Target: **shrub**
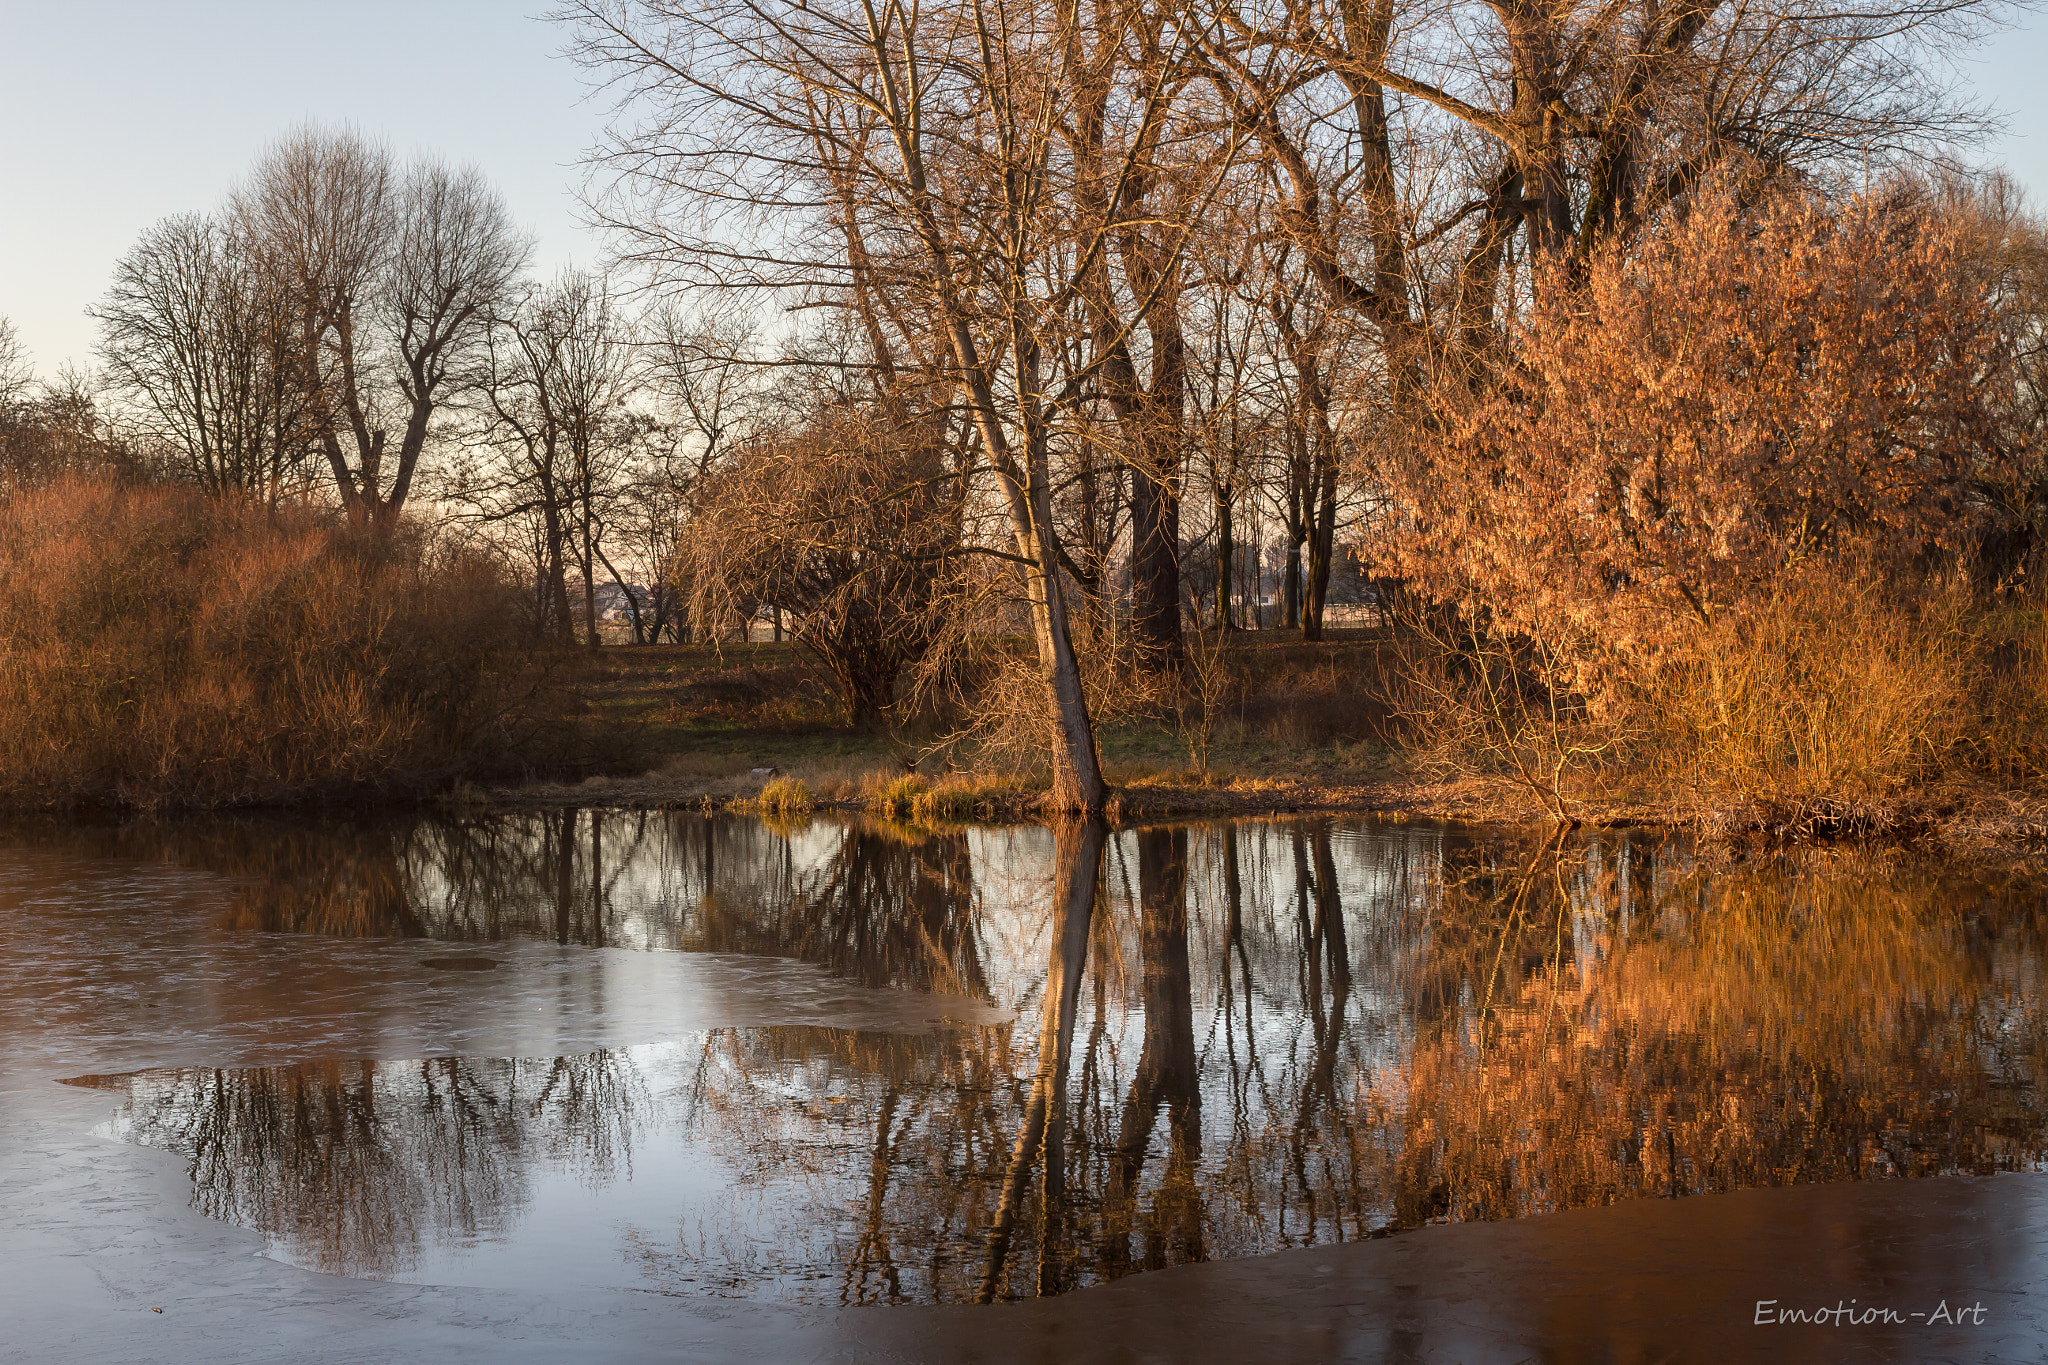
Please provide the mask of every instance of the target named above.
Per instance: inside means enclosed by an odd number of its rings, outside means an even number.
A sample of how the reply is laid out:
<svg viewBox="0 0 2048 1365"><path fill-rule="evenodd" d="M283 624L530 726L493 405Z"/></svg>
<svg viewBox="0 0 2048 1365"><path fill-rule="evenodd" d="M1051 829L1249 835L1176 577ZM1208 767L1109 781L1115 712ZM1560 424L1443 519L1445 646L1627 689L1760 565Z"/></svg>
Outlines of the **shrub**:
<svg viewBox="0 0 2048 1365"><path fill-rule="evenodd" d="M2012 359L1990 284L1953 221L1904 190L1838 205L1792 193L1752 208L1729 194L1705 194L1690 214L1640 243L1597 252L1577 278L1568 263L1549 264L1510 337L1511 364L1475 389L1448 375L1434 396L1431 428L1400 458L1389 557L1417 589L1498 631L1540 642L1559 682L1589 698L1774 600L1784 576L1814 563L1868 565L1907 578L1935 547L1959 552L1989 511L1970 490L2012 459L1993 437Z"/></svg>
<svg viewBox="0 0 2048 1365"><path fill-rule="evenodd" d="M780 776L767 781L755 802L762 813L787 819L808 814L814 807L814 797L807 785L799 778Z"/></svg>
<svg viewBox="0 0 2048 1365"><path fill-rule="evenodd" d="M175 488L122 486L96 479L60 479L0 502L0 799L15 804L237 805L424 790L505 757L517 716L513 592L496 562L411 532L374 537L312 512L278 512Z"/></svg>
<svg viewBox="0 0 2048 1365"><path fill-rule="evenodd" d="M1783 589L1740 621L1704 634L1657 673L1632 708L1652 758L1697 793L1796 809L1820 802L1866 803L1887 797L1937 774L1978 723L1979 649L1959 603L1940 593L1918 603L1898 601L1879 584L1816 576Z"/></svg>

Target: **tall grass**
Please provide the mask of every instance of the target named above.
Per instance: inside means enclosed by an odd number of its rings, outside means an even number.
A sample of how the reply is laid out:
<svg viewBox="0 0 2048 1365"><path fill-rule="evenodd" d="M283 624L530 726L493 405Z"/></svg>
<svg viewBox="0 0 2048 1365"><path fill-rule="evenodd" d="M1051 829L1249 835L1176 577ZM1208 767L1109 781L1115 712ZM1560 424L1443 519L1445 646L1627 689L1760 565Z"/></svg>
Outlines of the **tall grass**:
<svg viewBox="0 0 2048 1365"><path fill-rule="evenodd" d="M786 776L777 776L768 781L761 789L755 803L758 809L768 815L791 819L807 815L814 809L815 797L803 779Z"/></svg>
<svg viewBox="0 0 2048 1365"><path fill-rule="evenodd" d="M1634 707L1650 759L1706 798L1759 801L1796 810L1820 803L1856 806L1881 801L1931 780L1958 761L1965 740L2001 719L1982 686L1987 676L1979 638L1961 594L1938 588L1917 600L1901 600L1872 582L1815 579L1787 588L1745 617L1708 632L1648 681Z"/></svg>
<svg viewBox="0 0 2048 1365"><path fill-rule="evenodd" d="M15 805L234 805L418 791L501 758L510 739L515 696L503 664L516 643L511 586L494 562L411 533L372 537L312 513L279 513L177 489L68 478L17 493L0 505L0 800Z"/></svg>
<svg viewBox="0 0 2048 1365"><path fill-rule="evenodd" d="M868 811L890 820L915 822L928 825L944 825L991 819L1020 795L1022 788L999 777L977 777L971 774L951 774L934 783L912 773L885 783L869 794L866 803Z"/></svg>
<svg viewBox="0 0 2048 1365"><path fill-rule="evenodd" d="M1623 788L1712 823L1813 830L1884 829L1989 782L2025 788L2048 776L2048 611L1984 607L1960 581L1896 582L1839 568L1786 575L1769 597L1696 632L1635 668L1613 667L1595 686L1575 688L1535 642L1472 630L1469 644L1415 632L1386 691L1402 720L1403 745L1424 770L1496 777L1524 787L1557 817L1570 820Z"/></svg>

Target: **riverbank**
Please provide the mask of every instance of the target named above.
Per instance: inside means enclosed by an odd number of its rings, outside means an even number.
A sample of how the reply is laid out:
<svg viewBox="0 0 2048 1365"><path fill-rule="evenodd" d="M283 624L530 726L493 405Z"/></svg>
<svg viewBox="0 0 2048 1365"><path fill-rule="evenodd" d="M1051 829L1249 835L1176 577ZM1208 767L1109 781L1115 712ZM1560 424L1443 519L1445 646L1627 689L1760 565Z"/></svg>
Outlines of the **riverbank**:
<svg viewBox="0 0 2048 1365"><path fill-rule="evenodd" d="M791 813L769 788L778 781L802 783L802 811L866 812L927 823L1021 823L1046 819L1041 789L958 776L924 786L922 810L897 777L894 804L880 773L847 777L844 768L799 763L794 769L720 776L668 773L464 789L450 801L457 808L562 809L588 807ZM1582 826L1683 830L1714 839L1777 841L1845 837L1913 842L1940 852L1973 856L2048 857L2048 798L1986 790L1857 810L1704 809L1682 802L1655 803L1619 797L1574 802L1575 822ZM1117 785L1108 814L1112 822L1321 814L1368 814L1390 822L1419 820L1555 828L1553 812L1527 790L1489 778L1351 780L1305 776L1220 776L1206 782L1191 773L1140 776Z"/></svg>
<svg viewBox="0 0 2048 1365"><path fill-rule="evenodd" d="M1719 839L1874 838L1915 841L1958 853L2048 854L2048 793L2012 788L1969 772L1871 799L1733 800L1675 787L1658 775L1611 771L1572 774L1550 788L1495 771L1446 771L1401 746L1386 706L1361 693L1357 679L1385 674L1385 639L1376 632L1350 631L1314 647L1277 632L1245 636L1230 647L1234 669L1206 743L1207 771L1195 767L1196 737L1163 725L1106 727L1099 738L1116 821L1325 813L1547 827L1562 823L1680 829ZM614 647L565 668L563 687L575 725L607 737L587 770L557 779L460 787L448 800L456 807L682 809L792 812L792 808L865 812L924 821L1019 822L1046 819L1043 783L945 766L954 755L929 738L869 734L836 727L829 680L795 644L758 642L717 646Z"/></svg>
<svg viewBox="0 0 2048 1365"><path fill-rule="evenodd" d="M1698 758L1679 766L1652 745L1561 763L1517 739L1524 753L1465 734L1397 701L1425 661L1394 633L1346 629L1313 646L1281 631L1237 634L1204 658L1210 693L1199 724L1175 706L1116 698L1098 735L1115 821L1337 813L1545 828L1562 825L1659 827L1730 840L1888 839L1970 854L2048 855L2048 778L2034 729L1980 726L1909 781L1811 786L1726 781ZM459 810L576 808L731 810L790 815L807 810L856 811L917 822L1022 823L1047 819L1044 779L993 769L941 719L886 733L844 727L830 675L794 641L689 646L611 644L596 653L543 653L523 662L486 752L446 764L434 780L368 780L309 794L157 790L91 802L47 784L15 792L18 811L116 813L302 805L355 808L426 801Z"/></svg>

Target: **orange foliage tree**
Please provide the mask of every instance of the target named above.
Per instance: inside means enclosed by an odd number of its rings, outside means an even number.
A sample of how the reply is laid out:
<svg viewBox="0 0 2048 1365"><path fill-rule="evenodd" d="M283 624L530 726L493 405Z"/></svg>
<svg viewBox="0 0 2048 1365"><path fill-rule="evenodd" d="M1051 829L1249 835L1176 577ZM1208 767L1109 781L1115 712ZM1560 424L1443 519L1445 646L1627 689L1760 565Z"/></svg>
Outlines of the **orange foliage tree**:
<svg viewBox="0 0 2048 1365"><path fill-rule="evenodd" d="M1659 233L1597 253L1583 265L1538 263L1524 309L1508 325L1500 374L1479 385L1464 376L1437 386L1432 428L1395 461L1403 514L1391 536L1394 566L1419 589L1507 632L1536 638L1582 688L1606 665L1652 663L1676 644L1761 602L1794 566L1846 561L1897 567L1956 541L1974 514L1967 488L1999 456L1994 421L2009 357L1991 290L1952 220L1911 190L1835 203L1796 193L1751 208L1725 192L1706 196Z"/></svg>

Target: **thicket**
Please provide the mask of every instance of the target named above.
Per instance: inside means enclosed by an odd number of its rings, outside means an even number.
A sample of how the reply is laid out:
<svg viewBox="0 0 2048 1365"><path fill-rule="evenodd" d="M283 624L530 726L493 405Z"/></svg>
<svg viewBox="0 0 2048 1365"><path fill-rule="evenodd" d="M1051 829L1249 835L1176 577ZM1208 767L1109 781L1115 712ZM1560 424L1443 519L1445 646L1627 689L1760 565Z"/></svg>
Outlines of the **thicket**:
<svg viewBox="0 0 2048 1365"><path fill-rule="evenodd" d="M337 515L265 507L250 500L79 474L16 490L0 502L0 800L22 807L94 804L219 806L414 793L506 765L534 723L516 593L496 559L402 526L382 531L350 526Z"/></svg>
<svg viewBox="0 0 2048 1365"><path fill-rule="evenodd" d="M692 609L702 619L751 617L763 601L789 613L789 633L825 666L836 684L844 721L851 726L876 729L899 723L925 699L917 681L926 662L957 629L969 593L961 559L959 481L947 478L944 432L929 421L902 432L878 417L828 408L811 414L796 431L743 443L728 467L705 479L670 573L693 587Z"/></svg>
<svg viewBox="0 0 2048 1365"><path fill-rule="evenodd" d="M1432 432L1409 436L1395 463L1404 515L1386 531L1386 557L1426 606L1407 613L1407 736L1438 768L1498 773L1526 786L1562 817L1617 780L1775 826L1882 825L1900 815L1899 797L1974 774L2027 785L2042 775L2044 635L2032 575L2045 492L2035 428L2025 410L2028 312L2012 307L2008 258L1981 206L1909 185L1839 204L1808 195L1703 195L1686 218L1632 245L1594 254L1573 280L1546 281L1507 331L1506 366L1481 385L1450 372L1431 396Z"/></svg>

